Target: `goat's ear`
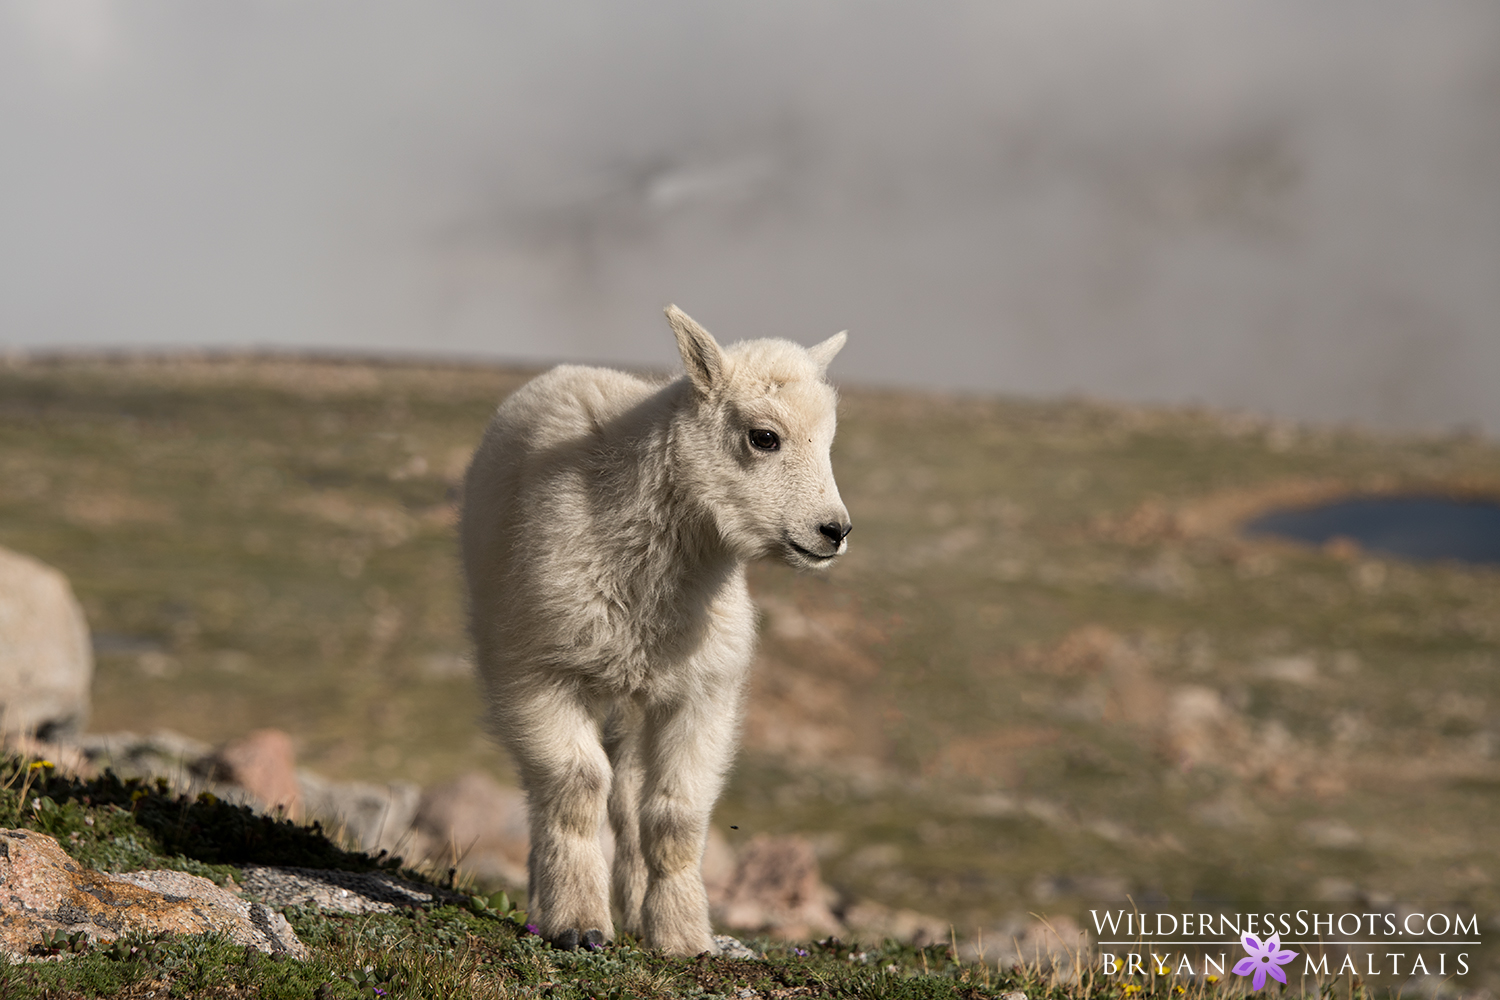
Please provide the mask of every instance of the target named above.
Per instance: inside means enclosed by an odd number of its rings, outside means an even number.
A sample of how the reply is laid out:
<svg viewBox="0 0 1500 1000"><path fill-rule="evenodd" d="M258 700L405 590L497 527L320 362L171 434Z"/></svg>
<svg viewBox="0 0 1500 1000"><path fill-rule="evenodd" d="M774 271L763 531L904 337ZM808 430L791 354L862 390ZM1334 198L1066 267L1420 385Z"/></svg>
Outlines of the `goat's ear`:
<svg viewBox="0 0 1500 1000"><path fill-rule="evenodd" d="M700 395L706 396L723 383L726 366L723 351L711 335L683 311L671 304L665 311L669 324L674 332L687 373Z"/></svg>
<svg viewBox="0 0 1500 1000"><path fill-rule="evenodd" d="M818 365L821 373L825 373L830 363L843 347L847 339L847 331L841 331L828 339L807 349L814 362Z"/></svg>

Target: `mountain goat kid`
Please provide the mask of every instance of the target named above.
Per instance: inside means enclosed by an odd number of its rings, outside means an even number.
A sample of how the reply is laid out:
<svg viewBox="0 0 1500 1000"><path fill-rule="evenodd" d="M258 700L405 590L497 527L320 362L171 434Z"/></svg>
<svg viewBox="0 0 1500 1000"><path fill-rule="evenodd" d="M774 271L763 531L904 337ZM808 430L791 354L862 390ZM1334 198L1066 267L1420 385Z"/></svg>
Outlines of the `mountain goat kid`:
<svg viewBox="0 0 1500 1000"><path fill-rule="evenodd" d="M516 760L530 809L529 908L543 936L562 948L597 947L613 936L609 877L598 836L606 811L614 833L613 893L625 930L671 956L715 950L700 869L711 811L734 753L757 619L744 578L748 560L776 554L797 568L823 568L844 551L851 526L830 466L837 397L824 372L846 340L843 332L808 350L785 340L755 340L724 347L675 305L667 310L687 375L663 386L607 369L563 365L529 382L497 408L466 475L461 534L479 676L488 698L488 722Z"/></svg>

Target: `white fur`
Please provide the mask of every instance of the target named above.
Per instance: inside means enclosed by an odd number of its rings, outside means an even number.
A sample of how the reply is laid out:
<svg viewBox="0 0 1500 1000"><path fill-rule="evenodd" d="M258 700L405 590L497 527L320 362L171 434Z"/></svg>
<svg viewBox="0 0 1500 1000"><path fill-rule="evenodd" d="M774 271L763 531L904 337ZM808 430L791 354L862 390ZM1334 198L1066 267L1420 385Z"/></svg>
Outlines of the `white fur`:
<svg viewBox="0 0 1500 1000"><path fill-rule="evenodd" d="M493 730L513 754L529 797L531 832L529 908L544 937L566 945L591 929L611 938L610 880L597 836L606 811L615 835L614 898L626 930L668 954L691 955L714 949L700 867L710 814L737 743L744 689L755 637L755 615L743 573L749 559L774 554L801 568L821 568L845 550L849 521L830 468L836 396L823 377L845 334L808 349L783 340L757 340L722 348L687 315L673 307L667 310L688 374L664 386L608 369L561 366L524 385L497 409L467 474L461 533L477 658ZM770 430L780 438L776 451L754 446L750 432Z"/></svg>

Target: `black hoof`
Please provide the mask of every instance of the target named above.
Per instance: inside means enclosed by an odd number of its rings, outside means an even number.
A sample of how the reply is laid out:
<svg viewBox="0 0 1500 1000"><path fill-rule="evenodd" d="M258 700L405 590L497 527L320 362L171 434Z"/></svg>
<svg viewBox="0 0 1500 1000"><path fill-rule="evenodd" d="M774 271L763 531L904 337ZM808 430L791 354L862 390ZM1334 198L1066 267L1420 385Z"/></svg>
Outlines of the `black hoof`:
<svg viewBox="0 0 1500 1000"><path fill-rule="evenodd" d="M574 928L570 928L561 932L555 937L551 939L551 944L556 948L569 951L576 950L579 945L580 936L578 930Z"/></svg>
<svg viewBox="0 0 1500 1000"><path fill-rule="evenodd" d="M597 950L603 947L605 943L605 939L602 931L595 929L590 929L583 934L581 943L583 947L591 951Z"/></svg>

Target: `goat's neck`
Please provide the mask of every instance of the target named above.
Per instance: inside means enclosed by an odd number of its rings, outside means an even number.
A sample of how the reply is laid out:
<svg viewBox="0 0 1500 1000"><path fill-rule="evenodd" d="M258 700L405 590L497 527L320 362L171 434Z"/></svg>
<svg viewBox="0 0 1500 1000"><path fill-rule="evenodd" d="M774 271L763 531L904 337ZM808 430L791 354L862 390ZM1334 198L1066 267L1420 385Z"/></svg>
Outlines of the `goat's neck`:
<svg viewBox="0 0 1500 1000"><path fill-rule="evenodd" d="M710 599L723 583L744 566L726 545L697 487L684 479L676 459L673 420L654 427L637 442L644 452L633 464L633 473L620 485L634 494L626 506L635 513L619 527L617 564L630 579L625 588L647 604L682 607Z"/></svg>

